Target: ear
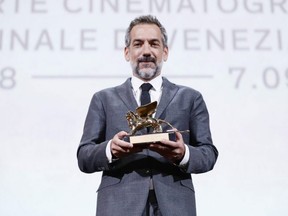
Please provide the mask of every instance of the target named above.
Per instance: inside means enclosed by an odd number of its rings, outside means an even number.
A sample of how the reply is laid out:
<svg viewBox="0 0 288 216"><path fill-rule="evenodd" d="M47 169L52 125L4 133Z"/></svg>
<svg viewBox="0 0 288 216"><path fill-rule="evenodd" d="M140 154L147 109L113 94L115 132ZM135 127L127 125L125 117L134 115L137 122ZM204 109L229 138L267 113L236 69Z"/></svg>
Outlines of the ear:
<svg viewBox="0 0 288 216"><path fill-rule="evenodd" d="M130 61L130 56L129 49L130 48L126 47L124 49L124 54L126 61Z"/></svg>
<svg viewBox="0 0 288 216"><path fill-rule="evenodd" d="M169 53L169 51L168 47L164 47L163 58L164 61L167 61Z"/></svg>

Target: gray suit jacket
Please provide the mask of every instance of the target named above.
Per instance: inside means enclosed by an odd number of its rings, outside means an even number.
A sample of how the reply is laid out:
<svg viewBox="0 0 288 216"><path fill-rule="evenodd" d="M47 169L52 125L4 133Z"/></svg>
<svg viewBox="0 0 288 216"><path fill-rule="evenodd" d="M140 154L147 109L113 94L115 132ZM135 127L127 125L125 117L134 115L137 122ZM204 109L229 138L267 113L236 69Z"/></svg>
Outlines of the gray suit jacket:
<svg viewBox="0 0 288 216"><path fill-rule="evenodd" d="M98 171L103 171L101 182L98 190L97 209L97 215L102 216L118 215L141 216L147 200L149 189L149 183L152 176L155 191L160 209L164 216L183 216L187 215L192 216L196 215L194 190L191 178L191 173L201 173L206 172L212 169L216 161L218 154L217 150L212 142L209 125L209 115L204 100L199 92L187 87L176 85L163 78L163 89L161 98L156 113L155 117L170 122L173 126L179 130L190 130L190 134L183 134L184 141L188 145L190 153L189 162L184 169L173 164L157 153L149 150L145 150L122 159L109 163L106 157L105 149L108 142L114 135L120 131L130 131L125 116L129 110L135 111L137 104L132 92L132 88L130 79L121 85L95 93L92 99L86 119L82 138L77 153L79 168L86 173L92 173Z"/></svg>

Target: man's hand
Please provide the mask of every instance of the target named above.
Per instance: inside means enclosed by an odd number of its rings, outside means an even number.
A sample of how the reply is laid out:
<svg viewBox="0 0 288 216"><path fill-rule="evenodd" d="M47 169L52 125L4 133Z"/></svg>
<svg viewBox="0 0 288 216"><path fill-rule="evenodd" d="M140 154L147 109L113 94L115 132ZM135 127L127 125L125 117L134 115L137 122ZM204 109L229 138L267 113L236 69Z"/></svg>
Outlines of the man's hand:
<svg viewBox="0 0 288 216"><path fill-rule="evenodd" d="M128 133L124 131L121 131L115 135L111 141L110 147L112 155L113 156L117 158L121 158L129 155L133 153L139 152L143 150L143 148L136 147L132 144L128 142L123 141L124 136L128 135Z"/></svg>
<svg viewBox="0 0 288 216"><path fill-rule="evenodd" d="M168 140L162 140L161 143L150 144L148 147L149 149L158 153L169 160L174 163L179 164L183 158L185 154L185 148L183 139L181 133L175 131L176 137L176 142Z"/></svg>

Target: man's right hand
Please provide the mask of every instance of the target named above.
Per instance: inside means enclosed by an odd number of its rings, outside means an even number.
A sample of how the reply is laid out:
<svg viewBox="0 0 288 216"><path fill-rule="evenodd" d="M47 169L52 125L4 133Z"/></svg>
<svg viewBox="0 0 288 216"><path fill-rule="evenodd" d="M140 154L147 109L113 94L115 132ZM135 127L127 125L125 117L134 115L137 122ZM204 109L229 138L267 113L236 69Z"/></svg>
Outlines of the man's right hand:
<svg viewBox="0 0 288 216"><path fill-rule="evenodd" d="M111 141L110 148L111 152L113 157L120 158L122 158L131 154L142 151L144 149L142 148L136 147L132 144L123 140L124 136L127 136L128 134L128 133L124 131L121 131L115 135Z"/></svg>

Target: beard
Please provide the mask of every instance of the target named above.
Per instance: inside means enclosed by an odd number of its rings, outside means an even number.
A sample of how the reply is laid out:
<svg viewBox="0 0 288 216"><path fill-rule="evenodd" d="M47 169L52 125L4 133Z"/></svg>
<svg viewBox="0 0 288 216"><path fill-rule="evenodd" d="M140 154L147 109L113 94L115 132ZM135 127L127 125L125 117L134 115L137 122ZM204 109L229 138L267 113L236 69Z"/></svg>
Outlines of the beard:
<svg viewBox="0 0 288 216"><path fill-rule="evenodd" d="M139 58L136 65L132 65L133 74L140 78L147 81L151 80L159 75L161 71L162 64L157 64L155 59L151 57L143 57Z"/></svg>

